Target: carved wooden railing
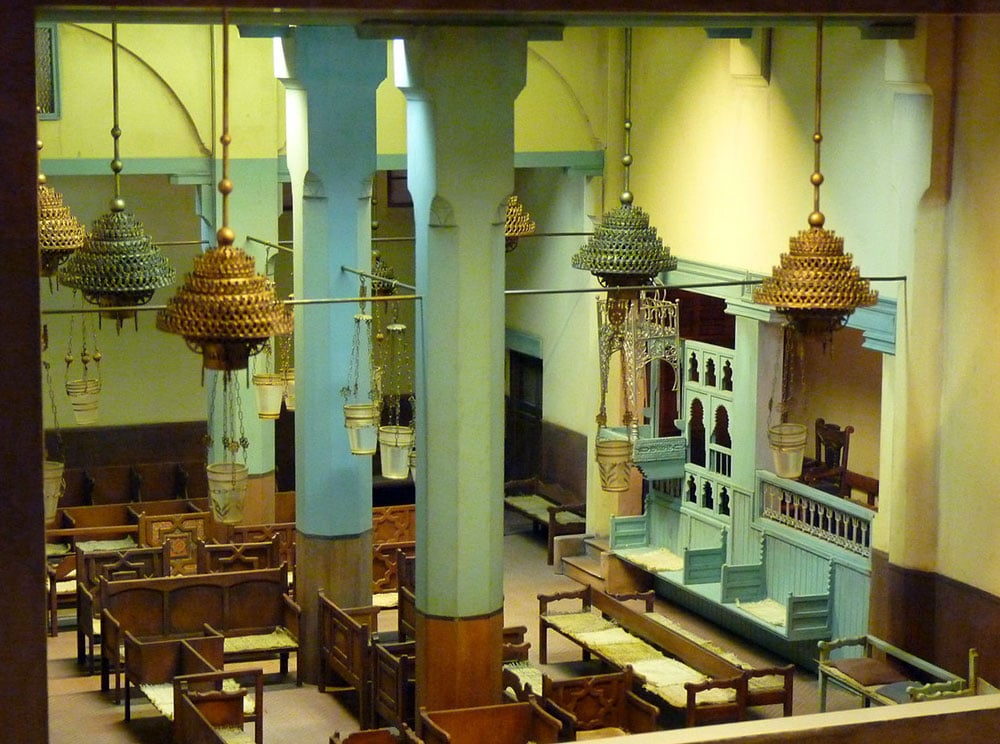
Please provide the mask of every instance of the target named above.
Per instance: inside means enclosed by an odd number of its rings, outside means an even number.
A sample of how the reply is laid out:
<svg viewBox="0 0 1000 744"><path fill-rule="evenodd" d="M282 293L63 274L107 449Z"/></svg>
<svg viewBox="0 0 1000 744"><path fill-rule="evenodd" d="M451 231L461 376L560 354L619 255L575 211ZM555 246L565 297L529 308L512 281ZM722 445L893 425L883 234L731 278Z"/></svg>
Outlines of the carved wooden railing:
<svg viewBox="0 0 1000 744"><path fill-rule="evenodd" d="M870 557L871 526L875 512L849 501L774 475L766 471L758 471L759 515L761 519L778 523L833 544L864 557Z"/></svg>

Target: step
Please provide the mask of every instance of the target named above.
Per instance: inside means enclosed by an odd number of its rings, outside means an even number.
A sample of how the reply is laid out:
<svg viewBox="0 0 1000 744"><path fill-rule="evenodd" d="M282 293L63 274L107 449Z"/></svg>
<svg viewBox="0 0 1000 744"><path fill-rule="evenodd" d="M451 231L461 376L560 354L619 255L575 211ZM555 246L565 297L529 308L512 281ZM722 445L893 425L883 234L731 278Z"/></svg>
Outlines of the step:
<svg viewBox="0 0 1000 744"><path fill-rule="evenodd" d="M562 571L564 575L581 583L602 590L605 586L602 563L599 557L588 555L563 556L562 563Z"/></svg>

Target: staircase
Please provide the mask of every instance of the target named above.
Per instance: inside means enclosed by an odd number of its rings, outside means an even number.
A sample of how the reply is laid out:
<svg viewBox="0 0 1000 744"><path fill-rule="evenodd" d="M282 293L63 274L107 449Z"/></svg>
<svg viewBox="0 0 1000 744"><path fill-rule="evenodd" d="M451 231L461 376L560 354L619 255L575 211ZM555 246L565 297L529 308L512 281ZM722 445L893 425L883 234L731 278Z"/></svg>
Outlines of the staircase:
<svg viewBox="0 0 1000 744"><path fill-rule="evenodd" d="M583 538L580 544L581 550L575 554L561 556L561 566L563 574L583 584L608 593L627 593L643 591L652 588L652 578L650 574L621 560L610 551L607 536L588 536Z"/></svg>

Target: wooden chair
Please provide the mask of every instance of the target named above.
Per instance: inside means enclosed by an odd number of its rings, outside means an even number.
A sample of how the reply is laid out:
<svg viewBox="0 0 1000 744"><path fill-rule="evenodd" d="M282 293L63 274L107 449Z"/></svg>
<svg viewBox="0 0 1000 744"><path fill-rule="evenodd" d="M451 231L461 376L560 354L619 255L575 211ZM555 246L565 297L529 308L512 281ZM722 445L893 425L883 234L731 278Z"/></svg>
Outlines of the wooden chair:
<svg viewBox="0 0 1000 744"><path fill-rule="evenodd" d="M801 477L802 482L840 497L849 497L850 489L847 483L848 462L850 437L854 430L853 426L840 427L839 425L825 422L824 418L817 418L815 422L815 460L806 464Z"/></svg>

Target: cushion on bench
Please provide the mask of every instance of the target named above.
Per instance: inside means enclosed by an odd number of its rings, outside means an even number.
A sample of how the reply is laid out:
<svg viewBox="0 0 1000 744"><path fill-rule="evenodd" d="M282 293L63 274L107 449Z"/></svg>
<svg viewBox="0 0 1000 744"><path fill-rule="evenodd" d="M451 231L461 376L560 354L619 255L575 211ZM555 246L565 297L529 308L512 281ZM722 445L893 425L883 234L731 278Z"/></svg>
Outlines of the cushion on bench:
<svg viewBox="0 0 1000 744"><path fill-rule="evenodd" d="M151 684L140 684L139 688L160 714L170 720L174 718L174 686L172 681L163 683ZM235 679L223 679L222 684L222 690L226 692L235 692L242 688ZM251 717L254 713L254 699L253 695L247 695L243 701L244 714Z"/></svg>
<svg viewBox="0 0 1000 744"><path fill-rule="evenodd" d="M787 611L785 606L775 600L769 598L767 599L750 602L742 602L737 599L736 604L739 608L767 623L779 627L784 627L786 621Z"/></svg>
<svg viewBox="0 0 1000 744"><path fill-rule="evenodd" d="M876 658L864 657L848 658L830 661L828 664L865 687L890 684L909 680L907 677L889 662Z"/></svg>
<svg viewBox="0 0 1000 744"><path fill-rule="evenodd" d="M234 636L226 636L224 642L224 653L231 654L285 650L294 650L298 649L298 643L287 629L279 627L269 633L263 634L254 634Z"/></svg>
<svg viewBox="0 0 1000 744"><path fill-rule="evenodd" d="M740 658L733 652L720 646L713 641L705 639L667 617L657 612L648 612L645 616L696 643L712 653L742 669L749 670L754 669L754 665ZM785 682L784 677L780 675L752 676L748 681L748 686L751 692L759 692L769 690L779 690L784 688Z"/></svg>
<svg viewBox="0 0 1000 744"><path fill-rule="evenodd" d="M589 610L584 612L562 613L548 613L544 615L546 622L559 631L571 635L579 633L599 631L618 627L616 624Z"/></svg>
<svg viewBox="0 0 1000 744"><path fill-rule="evenodd" d="M253 735L242 729L235 727L216 727L214 730L226 744L255 744L255 739Z"/></svg>
<svg viewBox="0 0 1000 744"><path fill-rule="evenodd" d="M660 657L662 658L639 661L633 664L633 671L644 680L643 685L644 689L665 700L672 706L683 709L687 702L687 691L684 683L700 683L709 680L707 676L675 659ZM705 690L698 693L696 699L698 704L728 703L735 700L735 690L726 688Z"/></svg>
<svg viewBox="0 0 1000 744"><path fill-rule="evenodd" d="M655 548L624 549L616 551L618 555L627 560L638 565L646 570L654 573L680 571L684 569L684 561L682 557L663 547Z"/></svg>
<svg viewBox="0 0 1000 744"><path fill-rule="evenodd" d="M92 552L114 550L126 550L138 547L138 544L133 537L127 536L122 538L103 540L94 540L78 541L76 544L77 548L84 552Z"/></svg>

